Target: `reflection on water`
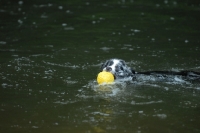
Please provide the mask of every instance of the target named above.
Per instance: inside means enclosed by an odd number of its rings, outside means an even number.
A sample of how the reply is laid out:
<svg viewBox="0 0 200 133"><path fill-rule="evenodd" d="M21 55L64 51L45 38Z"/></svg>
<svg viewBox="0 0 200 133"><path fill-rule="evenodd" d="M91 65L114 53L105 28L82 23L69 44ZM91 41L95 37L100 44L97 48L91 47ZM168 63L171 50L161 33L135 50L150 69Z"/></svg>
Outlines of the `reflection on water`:
<svg viewBox="0 0 200 133"><path fill-rule="evenodd" d="M120 82L107 86L99 86L95 80L98 73L100 64L110 58L120 58L126 60L128 65L138 71L165 70L187 70L200 71L199 56L199 26L199 2L194 0L190 1L137 1L129 0L95 1L82 1L78 0L70 1L9 1L0 1L0 77L0 132L43 132L83 132L87 133L96 132L134 132L138 133L147 132L199 132L200 118L199 108L200 110L200 90L199 81L186 81L179 76L175 76L169 77L167 81L159 83L155 76L139 75L136 81Z"/></svg>

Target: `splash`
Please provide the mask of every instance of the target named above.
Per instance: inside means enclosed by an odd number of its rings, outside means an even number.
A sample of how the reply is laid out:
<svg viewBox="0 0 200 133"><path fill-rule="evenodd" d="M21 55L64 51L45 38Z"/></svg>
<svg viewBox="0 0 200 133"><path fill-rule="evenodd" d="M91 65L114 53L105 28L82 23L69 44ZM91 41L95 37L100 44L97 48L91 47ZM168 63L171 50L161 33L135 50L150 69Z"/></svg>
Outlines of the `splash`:
<svg viewBox="0 0 200 133"><path fill-rule="evenodd" d="M116 80L115 82L108 84L101 84L99 85L94 79L93 81L89 81L89 83L83 87L91 88L96 94L101 94L109 96L114 96L120 93L121 92L122 92L127 88L128 82L124 82L128 80Z"/></svg>

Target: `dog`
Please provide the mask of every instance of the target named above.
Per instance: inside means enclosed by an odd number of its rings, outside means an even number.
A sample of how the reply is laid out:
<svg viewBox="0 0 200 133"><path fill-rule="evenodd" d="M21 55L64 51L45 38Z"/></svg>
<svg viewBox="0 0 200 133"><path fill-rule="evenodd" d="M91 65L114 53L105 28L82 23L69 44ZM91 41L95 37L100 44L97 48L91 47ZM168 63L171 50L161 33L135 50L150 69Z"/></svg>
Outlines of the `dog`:
<svg viewBox="0 0 200 133"><path fill-rule="evenodd" d="M169 76L180 76L184 78L182 79L189 80L199 80L200 82L200 72L188 71L178 71L180 72L172 71L151 71L141 72L137 72L133 69L127 66L126 62L125 61L121 59L113 58L108 60L104 63L101 66L101 71L105 71L110 72L114 75L115 80L125 79L136 80L138 75L151 75L155 77L159 80L167 81L165 80L168 79Z"/></svg>
<svg viewBox="0 0 200 133"><path fill-rule="evenodd" d="M106 61L106 62L101 65L101 71L105 71L110 72L113 74L115 79L128 79L132 78L131 79L135 77L135 71L129 67L127 66L125 61L121 59L119 59L113 58L115 59L110 59Z"/></svg>

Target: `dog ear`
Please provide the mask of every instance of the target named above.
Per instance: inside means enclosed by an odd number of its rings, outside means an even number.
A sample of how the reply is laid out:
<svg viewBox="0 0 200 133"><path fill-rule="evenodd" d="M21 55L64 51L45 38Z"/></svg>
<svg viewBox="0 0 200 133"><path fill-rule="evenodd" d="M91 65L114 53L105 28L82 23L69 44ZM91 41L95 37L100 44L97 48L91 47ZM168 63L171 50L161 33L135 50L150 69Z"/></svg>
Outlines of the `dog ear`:
<svg viewBox="0 0 200 133"><path fill-rule="evenodd" d="M101 70L107 66L109 61L110 60L106 60L106 62L104 64L103 62L100 68Z"/></svg>
<svg viewBox="0 0 200 133"><path fill-rule="evenodd" d="M123 63L121 64L125 66L126 65L125 61L120 59L120 62Z"/></svg>

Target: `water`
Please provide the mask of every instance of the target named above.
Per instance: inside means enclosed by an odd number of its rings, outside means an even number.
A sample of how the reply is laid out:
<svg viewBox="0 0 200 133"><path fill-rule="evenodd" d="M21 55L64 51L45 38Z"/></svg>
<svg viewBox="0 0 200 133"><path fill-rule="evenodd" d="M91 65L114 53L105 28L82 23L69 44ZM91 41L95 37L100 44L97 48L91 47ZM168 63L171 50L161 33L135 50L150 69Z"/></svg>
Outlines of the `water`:
<svg viewBox="0 0 200 133"><path fill-rule="evenodd" d="M111 133L122 132L148 133L163 132L200 132L200 112L200 88L199 81L185 81L178 77L173 77L171 82L161 82L153 81L151 77L138 77L138 81L126 83L122 82L109 86L109 91L100 91L95 80L101 63L110 58L120 58L125 60L129 66L138 71L161 70L187 70L200 71L199 57L200 57L199 47L200 41L199 39L200 31L199 13L200 5L199 1L172 1L168 0L162 1L135 1L131 0L93 1L81 1L77 0L71 1L13 1L9 0L0 2L0 70L0 132L18 132L22 133L33 132L51 133L56 132L82 132L87 133L98 132L107 132Z"/></svg>

